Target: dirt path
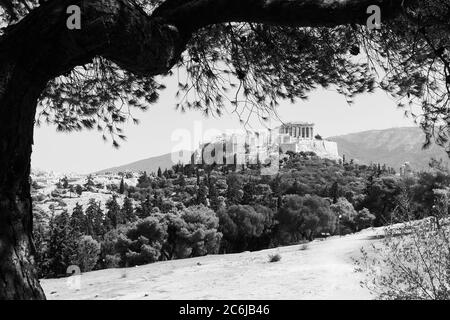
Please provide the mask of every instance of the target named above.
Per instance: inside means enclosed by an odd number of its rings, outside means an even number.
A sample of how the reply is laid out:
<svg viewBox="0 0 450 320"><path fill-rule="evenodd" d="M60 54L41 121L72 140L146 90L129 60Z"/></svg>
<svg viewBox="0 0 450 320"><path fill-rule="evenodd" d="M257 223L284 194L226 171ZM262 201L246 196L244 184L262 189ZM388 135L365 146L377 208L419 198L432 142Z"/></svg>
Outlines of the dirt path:
<svg viewBox="0 0 450 320"><path fill-rule="evenodd" d="M333 237L323 241L315 241L309 244L305 251L301 245L241 254L221 255L157 263L133 268L104 270L87 273L80 276L80 285L77 289L74 279L50 279L41 281L48 299L371 299L371 294L360 286L361 275L355 273L352 258L357 258L360 254L360 248L369 244L376 230L367 230L360 233L343 237ZM282 260L275 263L268 263L268 255L276 252L280 253Z"/></svg>

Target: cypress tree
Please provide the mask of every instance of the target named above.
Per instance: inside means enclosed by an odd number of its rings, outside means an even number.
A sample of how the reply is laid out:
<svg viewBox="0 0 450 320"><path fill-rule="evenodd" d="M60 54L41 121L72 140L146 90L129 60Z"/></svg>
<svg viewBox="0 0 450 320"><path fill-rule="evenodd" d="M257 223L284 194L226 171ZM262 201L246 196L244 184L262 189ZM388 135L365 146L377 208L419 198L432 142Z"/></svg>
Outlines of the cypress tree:
<svg viewBox="0 0 450 320"><path fill-rule="evenodd" d="M119 192L120 194L124 194L125 191L124 178L122 177L119 187Z"/></svg>
<svg viewBox="0 0 450 320"><path fill-rule="evenodd" d="M83 207L77 202L72 212L72 214L70 218L70 228L73 233L78 235L80 236L87 233L86 216L85 216L83 211Z"/></svg>
<svg viewBox="0 0 450 320"><path fill-rule="evenodd" d="M147 198L143 201L141 201L140 205L137 209L137 212L138 218L143 219L144 219L150 216L152 208L152 202L150 198L150 197L149 193L146 197Z"/></svg>
<svg viewBox="0 0 450 320"><path fill-rule="evenodd" d="M199 187L198 185L197 198L197 203L198 205L202 204L206 206L208 205L208 195L209 191L205 180L206 178L200 183Z"/></svg>
<svg viewBox="0 0 450 320"><path fill-rule="evenodd" d="M94 199L90 199L86 211L85 211L87 223L87 234L92 236L94 239L98 239L102 238L105 233L104 220L103 210L101 209L100 202L98 204Z"/></svg>
<svg viewBox="0 0 450 320"><path fill-rule="evenodd" d="M125 221L125 223L132 222L134 222L137 218L134 209L133 204L130 198L129 197L125 197L122 208L121 209L121 214Z"/></svg>
<svg viewBox="0 0 450 320"><path fill-rule="evenodd" d="M108 231L109 230L117 228L117 225L125 223L124 222L124 220L121 216L121 212L119 204L117 202L117 198L114 194L111 199L106 203L106 206L108 210L106 214L105 220L105 224Z"/></svg>
<svg viewBox="0 0 450 320"><path fill-rule="evenodd" d="M336 204L338 200L339 196L339 186L338 182L334 182L330 190L330 196L333 200L333 203Z"/></svg>
<svg viewBox="0 0 450 320"><path fill-rule="evenodd" d="M75 247L70 235L70 231L69 222L70 218L67 211L63 211L62 213L56 216L52 216L49 223L49 232L50 230L48 247L49 265L49 271L54 276L65 274L68 266L71 264L71 260L74 253Z"/></svg>
<svg viewBox="0 0 450 320"><path fill-rule="evenodd" d="M209 194L210 206L213 210L217 212L217 211L220 207L220 203L221 203L219 199L219 195L216 185L215 187L215 183L211 183L209 189Z"/></svg>

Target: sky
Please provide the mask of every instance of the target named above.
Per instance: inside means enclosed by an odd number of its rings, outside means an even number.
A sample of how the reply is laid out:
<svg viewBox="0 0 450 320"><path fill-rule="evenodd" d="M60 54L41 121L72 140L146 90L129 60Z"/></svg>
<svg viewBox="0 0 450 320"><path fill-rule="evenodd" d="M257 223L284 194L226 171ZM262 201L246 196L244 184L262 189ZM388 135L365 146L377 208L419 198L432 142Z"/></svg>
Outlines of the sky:
<svg viewBox="0 0 450 320"><path fill-rule="evenodd" d="M134 113L141 120L139 125L128 123L123 127L128 141L122 142L119 149L114 148L110 142L104 142L98 131L88 131L68 133L56 132L55 127L44 125L35 129L32 163L32 168L60 172L89 173L180 150L195 150L200 140L207 141L209 136L232 130L243 129L236 114L225 114L219 118L205 118L201 112L188 110L185 114L175 110L177 82L170 78L163 82L168 86L162 93L158 102L150 107L148 111ZM365 94L357 97L354 104L348 105L344 97L333 91L319 89L311 93L308 100L292 104L288 101L281 103L278 109L279 118L284 122L297 121L314 122L315 132L324 137L334 136L370 130L415 126L413 119L404 117L404 111L397 108L394 100L381 91L370 94ZM274 128L281 122L274 120L269 125Z"/></svg>

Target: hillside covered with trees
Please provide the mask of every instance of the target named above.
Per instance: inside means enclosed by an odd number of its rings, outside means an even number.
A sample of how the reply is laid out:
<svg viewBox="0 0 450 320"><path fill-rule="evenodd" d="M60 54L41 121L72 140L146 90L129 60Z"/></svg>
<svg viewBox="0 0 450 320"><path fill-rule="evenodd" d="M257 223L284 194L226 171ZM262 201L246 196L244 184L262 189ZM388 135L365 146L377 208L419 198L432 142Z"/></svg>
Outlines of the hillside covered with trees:
<svg viewBox="0 0 450 320"><path fill-rule="evenodd" d="M338 162L320 158L310 153L290 154L281 161L279 174L272 176L260 176L262 165L253 165L242 169L235 166L178 165L169 170L159 170L154 173L141 172L135 186L124 182L131 173L121 173L120 184L107 186L111 191L111 198L104 203L91 199L86 205L77 204L71 212L53 213L35 209L36 224L34 235L36 242L38 266L40 277L56 277L65 275L69 266L76 265L84 272L98 269L135 266L161 261L208 255L260 250L311 241L317 237L353 233L372 226L381 226L396 222L396 211L401 210L406 197L411 205L410 211L417 219L432 215L435 199L434 190L450 186L450 175L436 160L429 164L432 170L405 177L396 176L394 169L379 164L370 166L359 165L352 162ZM90 175L84 185L73 186L65 180L57 185L59 192L52 194L56 197L74 188L81 194L95 190L93 179Z"/></svg>

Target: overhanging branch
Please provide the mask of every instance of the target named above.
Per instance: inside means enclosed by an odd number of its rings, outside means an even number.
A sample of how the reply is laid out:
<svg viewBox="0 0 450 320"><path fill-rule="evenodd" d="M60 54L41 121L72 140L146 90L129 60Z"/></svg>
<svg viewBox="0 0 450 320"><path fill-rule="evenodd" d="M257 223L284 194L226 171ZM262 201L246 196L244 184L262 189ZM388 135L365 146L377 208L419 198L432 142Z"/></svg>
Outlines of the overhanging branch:
<svg viewBox="0 0 450 320"><path fill-rule="evenodd" d="M415 0L180 0L168 0L150 16L128 0L60 0L45 2L31 12L21 21L7 30L5 35L0 39L0 55L11 55L18 62L37 74L44 73L51 79L72 70L75 66L89 63L94 56L102 56L113 61L126 70L143 75L157 75L169 71L181 54L192 32L208 25L226 22L256 22L281 25L304 26L330 26L353 23L365 23L368 16L366 12L368 6L376 4L382 9L382 18L387 19L399 13L403 5L410 4ZM79 5L82 9L82 30L68 30L66 26L67 15L66 8L71 5ZM34 57L29 59L32 52Z"/></svg>
<svg viewBox="0 0 450 320"><path fill-rule="evenodd" d="M31 71L35 77L42 76L48 80L70 71L76 66L88 63L96 56L102 56L116 63L123 68L137 74L150 76L164 73L171 69L184 47L184 41L180 38L176 29L168 25L159 18L153 18L149 16L142 10L126 0L60 0L56 1L48 1L32 11L18 23L8 28L0 41L0 56L14 60L19 65ZM78 5L82 11L82 21L81 30L69 30L66 25L69 15L66 11L70 5Z"/></svg>
<svg viewBox="0 0 450 320"><path fill-rule="evenodd" d="M413 6L416 1L412 0L170 0L155 11L154 15L163 17L183 31L194 31L208 25L226 22L251 22L292 26L307 26L311 27L332 26L347 24L365 24L368 17L367 8L372 5L378 5L381 10L383 19L387 20L396 16L406 7Z"/></svg>

